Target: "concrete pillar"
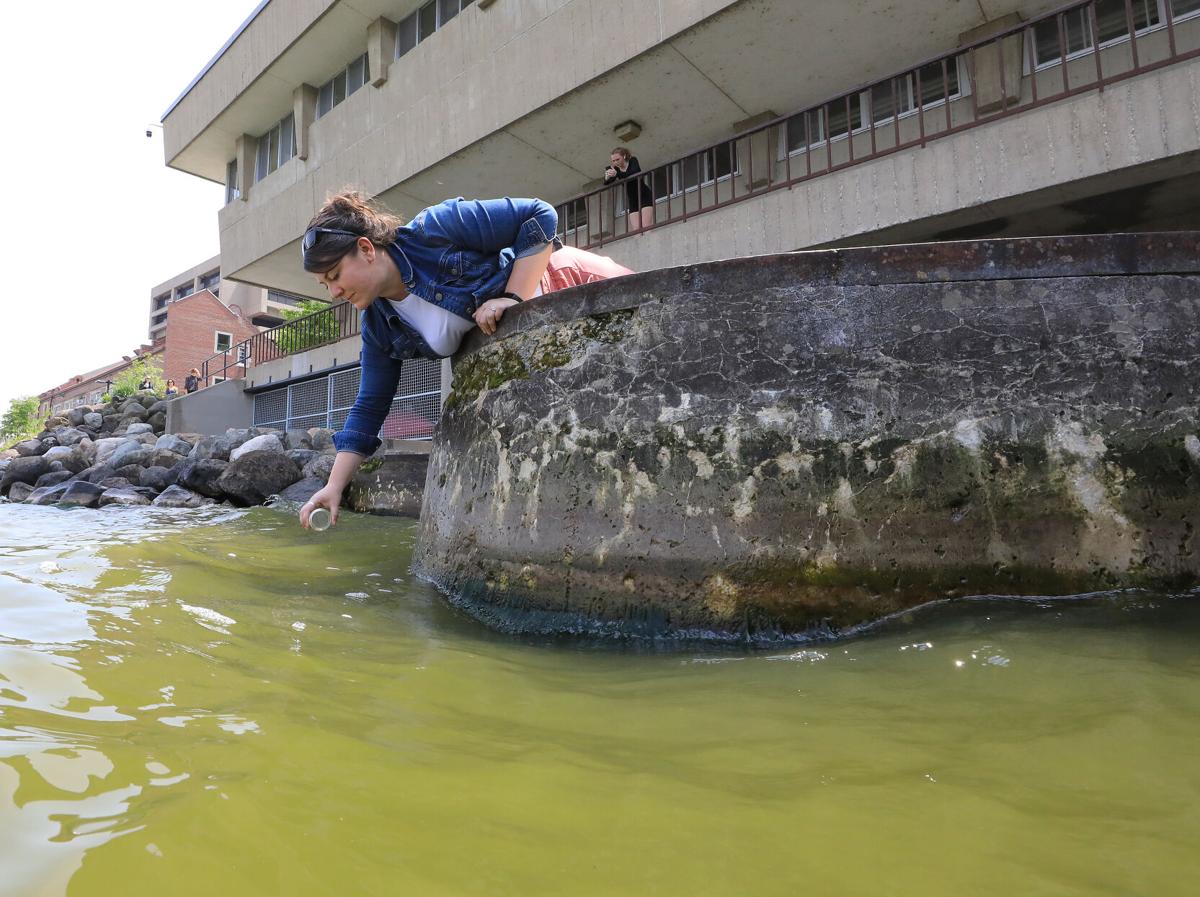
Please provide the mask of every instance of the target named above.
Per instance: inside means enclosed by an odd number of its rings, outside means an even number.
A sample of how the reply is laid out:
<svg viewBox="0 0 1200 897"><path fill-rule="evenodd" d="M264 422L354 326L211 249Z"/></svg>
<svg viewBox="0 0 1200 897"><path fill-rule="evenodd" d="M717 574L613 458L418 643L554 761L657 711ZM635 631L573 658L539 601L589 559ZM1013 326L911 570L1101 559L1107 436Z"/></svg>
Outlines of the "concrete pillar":
<svg viewBox="0 0 1200 897"><path fill-rule="evenodd" d="M972 88L975 94L979 113L988 114L1012 105L1019 101L1022 72L1022 34L1018 33L970 51L968 65L973 74ZM973 43L1019 25L1024 19L1017 13L1012 13L959 35L959 45Z"/></svg>
<svg viewBox="0 0 1200 897"><path fill-rule="evenodd" d="M372 86L379 87L387 81L389 66L394 57L397 37L397 26L395 22L384 17L379 17L368 26L367 35L368 63L372 78L370 82Z"/></svg>
<svg viewBox="0 0 1200 897"><path fill-rule="evenodd" d="M240 200L244 202L248 200L250 188L253 181L253 168L256 156L257 138L247 134L242 134L235 140L235 156L237 163L237 185Z"/></svg>
<svg viewBox="0 0 1200 897"><path fill-rule="evenodd" d="M318 95L318 88L308 84L302 84L293 90L293 103L294 125L297 157L302 160L307 160L309 148L309 128L315 120Z"/></svg>

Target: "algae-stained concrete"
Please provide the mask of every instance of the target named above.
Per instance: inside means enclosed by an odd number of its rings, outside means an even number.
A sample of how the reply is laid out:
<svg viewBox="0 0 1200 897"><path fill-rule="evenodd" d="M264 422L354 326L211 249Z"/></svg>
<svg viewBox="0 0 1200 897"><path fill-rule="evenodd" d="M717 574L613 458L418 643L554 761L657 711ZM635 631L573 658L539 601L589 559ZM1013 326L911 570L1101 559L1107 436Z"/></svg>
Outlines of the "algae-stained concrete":
<svg viewBox="0 0 1200 897"><path fill-rule="evenodd" d="M432 449L416 568L478 617L502 629L745 638L834 633L937 598L980 594L1053 595L1129 586L1192 587L1200 570L1196 528L1200 514L1200 235L1175 233L916 245L758 257L652 272L557 294L510 311L496 339L473 338L455 363L454 386Z"/></svg>

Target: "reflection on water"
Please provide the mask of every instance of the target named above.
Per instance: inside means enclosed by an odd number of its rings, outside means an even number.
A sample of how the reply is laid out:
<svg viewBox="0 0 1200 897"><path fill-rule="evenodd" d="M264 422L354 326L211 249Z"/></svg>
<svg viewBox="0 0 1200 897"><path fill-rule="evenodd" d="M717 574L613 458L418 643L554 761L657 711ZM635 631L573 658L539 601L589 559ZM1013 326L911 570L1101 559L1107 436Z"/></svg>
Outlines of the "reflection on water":
<svg viewBox="0 0 1200 897"><path fill-rule="evenodd" d="M755 651L693 647L649 652L574 642L530 642L489 635L408 575L412 523L351 517L335 530L314 535L273 511L74 510L0 505L0 895L656 894L1191 895L1200 872L1195 845L1200 837L1200 602L1182 596L1107 596L1073 603L963 604L917 613L854 641Z"/></svg>

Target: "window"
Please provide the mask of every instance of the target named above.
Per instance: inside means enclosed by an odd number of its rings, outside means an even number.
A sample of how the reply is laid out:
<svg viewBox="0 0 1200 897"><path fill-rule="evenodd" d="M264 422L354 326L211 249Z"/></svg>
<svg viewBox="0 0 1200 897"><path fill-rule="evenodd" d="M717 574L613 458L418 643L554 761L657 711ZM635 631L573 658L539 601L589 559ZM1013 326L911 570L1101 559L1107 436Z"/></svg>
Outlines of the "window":
<svg viewBox="0 0 1200 897"><path fill-rule="evenodd" d="M411 50L420 42L428 38L437 30L443 27L461 11L471 4L472 0L430 0L427 3L398 23L395 54L395 58L399 59Z"/></svg>
<svg viewBox="0 0 1200 897"><path fill-rule="evenodd" d="M368 54L364 53L350 62L346 68L337 73L328 81L319 88L316 115L318 119L325 115L348 97L370 81L369 61Z"/></svg>
<svg viewBox="0 0 1200 897"><path fill-rule="evenodd" d="M724 143L717 146L649 172L655 200L661 201L671 196L676 196L700 186L707 186L741 171L736 143Z"/></svg>
<svg viewBox="0 0 1200 897"><path fill-rule="evenodd" d="M240 197L240 190L238 186L238 163L236 158L227 163L225 188L225 202L227 204Z"/></svg>
<svg viewBox="0 0 1200 897"><path fill-rule="evenodd" d="M1131 0L1127 10L1125 0L1096 0L1096 21L1092 23L1087 6L1069 10L1061 15L1061 35L1058 16L1052 16L1035 24L1033 30L1033 44L1031 49L1035 68L1060 64L1064 48L1068 59L1093 51L1097 36L1101 48L1129 39L1131 20L1135 34L1165 26L1166 5L1169 1L1172 17L1177 19L1200 12L1200 0Z"/></svg>
<svg viewBox="0 0 1200 897"><path fill-rule="evenodd" d="M228 352L232 345L232 334L216 330L215 335L214 353L219 353Z"/></svg>
<svg viewBox="0 0 1200 897"><path fill-rule="evenodd" d="M187 282L176 287L174 291L174 298L177 300L184 298L192 294L194 291L192 282Z"/></svg>
<svg viewBox="0 0 1200 897"><path fill-rule="evenodd" d="M255 176L256 184L294 156L295 152L294 135L294 114L289 114L264 135L258 138L257 145Z"/></svg>
<svg viewBox="0 0 1200 897"><path fill-rule="evenodd" d="M959 63L962 57L946 60L945 69L940 61L929 64L913 72L909 72L873 86L870 90L871 107L873 120L877 124L917 111L918 106L923 109L960 97Z"/></svg>
<svg viewBox="0 0 1200 897"><path fill-rule="evenodd" d="M164 308L170 301L171 297L171 293L169 292L162 294L153 298L153 307L156 311Z"/></svg>
<svg viewBox="0 0 1200 897"><path fill-rule="evenodd" d="M201 276L200 281L200 288L209 291L215 296L219 296L220 269L209 272Z"/></svg>
<svg viewBox="0 0 1200 897"><path fill-rule="evenodd" d="M283 292L271 289L267 294L267 301L290 306L297 306L306 299Z"/></svg>

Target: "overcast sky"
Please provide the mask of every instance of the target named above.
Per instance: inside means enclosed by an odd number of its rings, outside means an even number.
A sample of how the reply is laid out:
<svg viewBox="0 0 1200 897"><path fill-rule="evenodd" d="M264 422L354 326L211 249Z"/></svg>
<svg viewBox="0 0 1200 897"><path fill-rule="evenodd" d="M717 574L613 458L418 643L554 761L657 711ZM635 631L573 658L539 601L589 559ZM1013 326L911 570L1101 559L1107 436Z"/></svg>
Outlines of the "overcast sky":
<svg viewBox="0 0 1200 897"><path fill-rule="evenodd" d="M33 3L4 3L0 11L0 82L6 87L0 153L7 212L0 223L6 259L0 318L5 344L0 354L0 414L15 396L36 394L123 356L147 340L150 288L218 253L217 212L223 202L223 187L165 167L160 129L149 139L144 135L254 9L258 0L123 0L115 4L69 0L44 9Z"/></svg>

